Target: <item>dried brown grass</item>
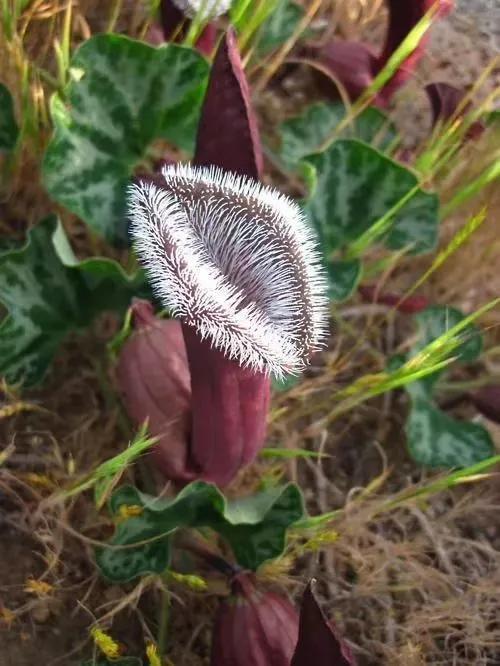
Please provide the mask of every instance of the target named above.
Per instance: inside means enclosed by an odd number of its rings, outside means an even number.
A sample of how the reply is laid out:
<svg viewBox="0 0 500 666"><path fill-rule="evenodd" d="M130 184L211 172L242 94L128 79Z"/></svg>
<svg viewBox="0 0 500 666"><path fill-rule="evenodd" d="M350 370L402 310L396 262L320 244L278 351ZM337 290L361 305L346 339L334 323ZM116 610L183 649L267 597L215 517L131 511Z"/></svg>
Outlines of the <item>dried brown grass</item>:
<svg viewBox="0 0 500 666"><path fill-rule="evenodd" d="M499 602L500 540L498 479L384 511L388 499L429 477L413 465L406 454L402 429L406 407L404 395L388 395L362 406L317 434L310 434L310 427L324 415L323 401L357 377L380 369L389 354L408 345L414 330L408 320L383 308L354 302L338 311L342 326L300 387L274 400L270 435L271 443L320 450L330 456L319 461L290 462L278 469L303 485L310 512L341 511L331 527L339 537L321 551L292 553L261 573L263 577L297 595L306 577L318 576L326 607L342 628L364 664L460 664L480 666L500 662ZM120 425L120 407L114 402L112 378L106 372L105 343L118 324L107 318L81 339L67 342L43 388L23 394L23 398L44 411L20 411L0 420L1 448L9 447L10 455L0 468L0 538L16 544L0 571L0 605L15 613L11 629L0 630L0 645L21 664L43 654L46 663L69 663L80 654L89 655L88 627L97 619L109 624L112 635L126 644L129 653L137 653L156 632L157 581L147 580L139 585L107 586L96 575L92 557L92 542L106 537L110 529L105 517L96 513L90 493L64 504L46 502L55 489L65 487L125 446L127 434ZM498 192L492 190L444 226L443 245L475 207L488 203L488 221L423 289L434 301L454 303L470 310L500 293L495 257L498 242L495 218L499 208ZM208 595L199 595L174 587L170 655L176 665L198 666L208 663L211 618L218 594L224 593L224 584L214 579ZM19 233L51 209L38 183L37 162L30 154L23 156L19 181L14 187L3 222L8 231ZM51 68L51 41L66 3L37 3L21 58L39 58ZM379 9L380 1L335 4L339 31L350 37ZM109 13L103 15L100 1L76 2L74 9L75 42L108 25ZM454 175L462 180L477 172L490 146L480 143L464 150L464 164ZM391 279L391 288L407 288L425 267L425 261L406 263ZM276 465L265 463L246 473L230 493L254 488L259 475L276 473ZM136 35L142 20L131 2L126 4L118 28ZM8 67L9 85L20 95L19 69L13 63L17 57L0 44L0 55ZM23 588L29 575L46 582L54 588L46 599L35 599ZM77 221L65 214L64 219L82 255L89 251L87 236ZM267 93L277 106L266 122L280 121L284 104L275 93ZM321 12L330 20L335 3L325 0ZM16 392L2 395L3 405L16 404ZM65 640L46 628L64 628ZM498 312L488 321L498 324ZM25 184L33 182L33 195Z"/></svg>

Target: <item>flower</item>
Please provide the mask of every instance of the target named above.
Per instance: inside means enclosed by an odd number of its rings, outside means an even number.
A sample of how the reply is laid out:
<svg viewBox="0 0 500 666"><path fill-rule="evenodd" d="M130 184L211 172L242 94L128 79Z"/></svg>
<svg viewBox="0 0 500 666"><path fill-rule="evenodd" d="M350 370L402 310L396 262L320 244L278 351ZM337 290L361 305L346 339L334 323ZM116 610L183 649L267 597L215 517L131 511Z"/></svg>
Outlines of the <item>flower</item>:
<svg viewBox="0 0 500 666"><path fill-rule="evenodd" d="M191 418L189 439L185 444L189 468L205 480L226 486L242 467L253 460L264 443L270 391L270 375L300 372L307 364L312 353L319 348L327 325L326 285L314 239L298 206L289 198L258 182L262 169L261 145L247 84L233 31L229 31L222 41L215 58L201 116L193 165L165 165L158 175L136 182L129 191L129 211L134 248L144 267L157 297L181 321L191 384ZM163 408L169 411L168 396Z"/></svg>
<svg viewBox="0 0 500 666"><path fill-rule="evenodd" d="M271 592L265 592L257 588L255 578L248 573L244 572L235 576L232 583L232 595L220 605L216 618L213 633L211 661L212 666L289 666L298 637L298 614L294 606L286 598Z"/></svg>
<svg viewBox="0 0 500 666"><path fill-rule="evenodd" d="M339 666L355 666L355 661L350 649L344 641L339 637L333 624L326 619L314 595L312 581L306 588L303 596L300 613L300 620L298 642L290 666Z"/></svg>
<svg viewBox="0 0 500 666"><path fill-rule="evenodd" d="M167 308L228 358L253 371L270 372L278 377L303 370L311 354L318 349L325 332L325 281L314 239L298 206L285 196L252 180L213 168L174 165L162 169L162 181L140 183L131 187L129 196L130 204L131 232L135 249L145 268L156 295Z"/></svg>

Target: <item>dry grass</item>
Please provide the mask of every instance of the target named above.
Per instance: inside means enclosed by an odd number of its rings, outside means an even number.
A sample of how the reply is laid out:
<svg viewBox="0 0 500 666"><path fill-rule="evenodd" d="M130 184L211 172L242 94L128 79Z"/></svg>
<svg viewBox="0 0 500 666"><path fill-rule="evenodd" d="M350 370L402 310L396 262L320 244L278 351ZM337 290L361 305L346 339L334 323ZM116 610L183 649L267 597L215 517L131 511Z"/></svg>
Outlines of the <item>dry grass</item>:
<svg viewBox="0 0 500 666"><path fill-rule="evenodd" d="M433 477L414 465L407 456L402 430L407 406L405 396L392 393L360 406L325 428L315 427L325 415L324 401L358 377L381 370L390 354L407 348L414 331L410 320L383 307L364 304L355 299L337 311L338 331L299 387L274 399L270 430L270 444L309 448L329 455L319 461L295 461L284 464L259 463L230 488L230 494L254 488L260 474L282 474L302 483L311 513L339 510L337 519L328 527L331 545L305 551L302 541L292 542L290 551L282 560L262 569L262 578L297 595L306 577L318 576L326 605L354 646L362 664L451 665L484 666L500 662L499 588L500 580L500 501L497 478L387 509L387 500ZM0 568L0 646L7 665L24 666L43 655L44 664L68 664L91 653L88 628L99 620L132 653L138 654L157 631L156 611L161 585L157 579L146 579L137 585L107 586L96 574L92 556L93 543L109 536L106 514L97 514L89 492L62 504L48 499L121 449L132 434L124 427L104 346L119 323L106 317L81 339L70 340L59 355L46 385L33 392L3 392L0 416L0 441L4 456L0 465L0 538L6 545ZM443 225L443 246L468 216L487 203L489 217L478 232L421 288L433 301L458 305L469 311L500 293L500 279L495 260L499 242L495 221L500 209L499 193L492 188ZM27 142L7 201L2 202L2 230L19 236L52 208L39 183L39 152L47 138L46 106L50 85L42 84L36 70L30 70L31 99L42 131L40 142ZM14 90L19 110L23 102L22 72L33 62L56 76L52 46L61 29L67 2L33 2L23 45L0 38L1 78ZM176 665L200 666L208 663L211 617L219 595L225 592L224 581L213 579L207 594L196 594L173 584L170 657ZM379 20L380 0L339 3L324 0L315 20L334 17L335 30L350 38ZM259 104L265 112L263 126L269 128L309 96L301 89L304 79L293 77L263 92ZM114 9L94 0L73 4L73 43L108 27ZM444 199L455 186L479 173L492 148L488 137L462 151L463 160L440 185ZM387 277L393 291L404 291L426 270L431 259L404 261ZM136 3L124 3L117 26L135 36L145 27ZM63 218L81 255L90 253L88 234L80 223L65 212ZM493 353L481 361L483 370L498 373L498 356ZM488 314L487 324L499 324L498 311ZM36 409L19 408L21 399ZM127 474L139 479L137 466ZM498 345L497 329L489 333ZM294 183L281 183L292 190Z"/></svg>

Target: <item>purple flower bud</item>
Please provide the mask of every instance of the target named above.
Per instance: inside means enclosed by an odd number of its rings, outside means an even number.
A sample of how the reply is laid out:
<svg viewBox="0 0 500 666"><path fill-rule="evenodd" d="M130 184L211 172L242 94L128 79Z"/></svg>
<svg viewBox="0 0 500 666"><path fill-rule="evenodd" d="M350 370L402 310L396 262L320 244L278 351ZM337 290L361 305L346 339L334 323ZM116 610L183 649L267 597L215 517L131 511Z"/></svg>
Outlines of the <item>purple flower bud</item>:
<svg viewBox="0 0 500 666"><path fill-rule="evenodd" d="M431 83L425 87L431 106L433 118L433 125L435 125L440 121L448 121L455 116L460 117L465 115L471 110L471 103L462 104L466 93L462 90L444 82ZM479 138L485 129L485 125L480 121L476 121L471 124L466 133L466 138L473 139ZM457 116L457 110L462 107L459 112Z"/></svg>
<svg viewBox="0 0 500 666"><path fill-rule="evenodd" d="M298 630L298 614L295 608L286 598L270 592L264 592L256 587L255 580L250 574L240 573L233 580L231 597L223 602L218 611L214 628L211 661L211 666L289 666L297 642Z"/></svg>
<svg viewBox="0 0 500 666"><path fill-rule="evenodd" d="M314 595L311 582L304 591L300 614L299 637L293 658L290 666L355 666L356 662L349 647L338 636L333 624L326 619Z"/></svg>
<svg viewBox="0 0 500 666"><path fill-rule="evenodd" d="M198 166L210 166L215 165L227 171L258 180L262 176L263 166L262 148L255 114L251 106L250 93L239 52L234 31L230 29L222 41L214 61L198 130L196 153L194 163Z"/></svg>
<svg viewBox="0 0 500 666"><path fill-rule="evenodd" d="M377 75L385 66L390 58L415 26L434 5L438 5L438 17L447 14L453 7L453 0L387 0L389 15L388 26L385 43L380 55L374 54L369 46L359 42L335 40L321 47L320 52L316 54L317 61L329 71L345 88L352 100L360 96L371 84ZM429 37L425 36L404 62L384 88L377 93L374 102L381 107L385 107L396 90L400 88L412 75L424 52Z"/></svg>
<svg viewBox="0 0 500 666"><path fill-rule="evenodd" d="M412 30L419 22L433 7L437 5L437 17L442 17L451 11L455 0L407 0L403 2L399 0L387 0L389 11L389 24L385 44L378 60L375 74L382 70L390 58ZM383 90L382 95L385 100L389 100L397 89L401 87L412 75L425 50L428 40L427 33L419 43L416 48L403 63Z"/></svg>
<svg viewBox="0 0 500 666"><path fill-rule="evenodd" d="M190 405L191 401L190 379L185 346L180 323L174 320L166 320L155 317L150 302L137 300L133 305L133 319L135 331L125 343L120 353L116 370L117 379L128 414L136 426L141 426L147 419L149 432L158 438L158 443L153 447L152 452L156 465L169 478L187 482L196 477L188 459L188 444L191 425Z"/></svg>
<svg viewBox="0 0 500 666"><path fill-rule="evenodd" d="M480 389L471 395L471 400L478 411L488 419L496 423L500 424L500 385L489 385Z"/></svg>
<svg viewBox="0 0 500 666"><path fill-rule="evenodd" d="M334 79L338 80L345 89L350 99L355 100L366 90L373 81L377 58L371 48L360 42L354 41L347 41L335 40L322 47L319 54L315 48L315 55L311 53L312 58L319 56L319 61L327 72L331 72Z"/></svg>

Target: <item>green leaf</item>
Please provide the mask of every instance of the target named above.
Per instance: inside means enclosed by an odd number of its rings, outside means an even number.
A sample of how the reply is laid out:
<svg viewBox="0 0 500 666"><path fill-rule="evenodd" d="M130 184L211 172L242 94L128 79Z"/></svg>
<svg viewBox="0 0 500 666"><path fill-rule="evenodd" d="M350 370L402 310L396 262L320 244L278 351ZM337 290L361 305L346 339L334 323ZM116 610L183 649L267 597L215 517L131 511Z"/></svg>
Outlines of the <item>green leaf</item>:
<svg viewBox="0 0 500 666"><path fill-rule="evenodd" d="M344 131L346 138L355 138L366 143L371 144L382 152L398 139L396 128L386 115L380 109L373 107L368 107L354 119L353 123L348 126Z"/></svg>
<svg viewBox="0 0 500 666"><path fill-rule="evenodd" d="M335 129L346 114L346 109L342 103L317 103L308 107L303 114L284 121L280 126L281 144L280 156L286 168L293 171L297 170L301 160L307 156L318 151L333 133ZM373 108L367 108L350 124L341 132L340 137L349 138L356 138L367 143L372 143L376 141L378 146L383 149L393 142L396 136L395 129L388 119L380 110Z"/></svg>
<svg viewBox="0 0 500 666"><path fill-rule="evenodd" d="M285 120L280 126L281 146L280 156L285 167L291 170L296 170L303 158L317 151L332 133L346 113L343 104L335 104L319 103L309 106L302 115Z"/></svg>
<svg viewBox="0 0 500 666"><path fill-rule="evenodd" d="M173 499L159 499L141 493L132 486L125 486L115 491L110 503L111 512L119 517L123 507L139 507L142 513L118 522L115 533L109 545L96 550L96 561L103 575L113 582L124 582L146 573L162 573L169 564L169 537L179 527L209 527L223 536L230 545L239 564L247 568L256 569L265 561L281 554L284 548L287 528L302 517L304 512L302 495L298 487L293 484L271 489L243 499L228 501L216 487L201 481L190 484ZM129 546L141 542L138 547Z"/></svg>
<svg viewBox="0 0 500 666"><path fill-rule="evenodd" d="M415 318L418 324L420 333L418 341L414 348L414 351L419 351L431 342L465 319L465 315L459 310L453 307L436 305L427 308L416 315ZM482 335L476 325L470 324L463 330L462 334L464 341L455 351L454 354L459 361L466 362L472 362L476 360L480 357L483 347Z"/></svg>
<svg viewBox="0 0 500 666"><path fill-rule="evenodd" d="M436 305L427 308L415 316L419 329L419 336L412 350L411 357L417 353L465 319L464 314L454 307ZM480 356L483 347L482 336L478 328L473 324L469 324L463 330L462 335L464 342L454 349L451 354L457 361L466 362L472 362ZM442 370L432 374L425 378L408 386L409 394L415 397L426 395L430 397L437 381L443 373Z"/></svg>
<svg viewBox="0 0 500 666"><path fill-rule="evenodd" d="M46 187L53 198L79 216L110 241L123 243L127 237L125 214L125 193L135 167L146 155L146 151L154 139L164 138L187 150L192 149L209 66L197 52L186 47L170 44L156 48L120 35L102 34L87 40L75 53L71 62L72 80L66 92L67 104L56 96L52 100L51 109L55 132L46 152L43 165L43 176Z"/></svg>
<svg viewBox="0 0 500 666"><path fill-rule="evenodd" d="M386 245L392 249L410 248L416 254L432 250L436 245L438 233L438 197L434 194L428 193L417 187L417 177L406 168L369 146L356 140L343 139L335 142L326 151L306 157L312 168L308 175L313 188L305 208L312 223L318 232L325 256L330 256L333 251L357 239L395 206L410 190L417 188L414 196L402 206L395 216L390 229L385 238Z"/></svg>
<svg viewBox="0 0 500 666"><path fill-rule="evenodd" d="M282 379L272 378L272 385L273 389L279 392L284 392L289 390L293 388L299 384L301 380L301 375L289 375Z"/></svg>
<svg viewBox="0 0 500 666"><path fill-rule="evenodd" d="M327 263L327 270L329 281L329 295L330 299L336 302L341 302L347 300L352 294L357 287L362 276L362 265L361 261L357 259L347 260L332 261Z"/></svg>
<svg viewBox="0 0 500 666"><path fill-rule="evenodd" d="M137 294L143 282L142 275L128 277L116 262L103 258L94 258L79 262L74 257L62 227L55 216L51 216L32 229L24 247L0 254L0 300L6 307L9 313L0 324L0 373L10 382L36 383L42 379L59 345L70 331L84 329L99 314L105 310L125 311L133 295Z"/></svg>
<svg viewBox="0 0 500 666"><path fill-rule="evenodd" d="M15 147L19 132L14 113L14 106L12 97L7 87L0 83L0 151L10 151Z"/></svg>
<svg viewBox="0 0 500 666"><path fill-rule="evenodd" d="M465 467L481 461L493 455L493 442L487 430L479 424L459 421L447 415L432 401L432 394L437 380L444 371L440 370L426 377L404 386L411 398L411 407L406 426L406 430L409 452L418 463L433 467ZM448 306L430 306L416 316L420 334L410 354L410 359L444 335L467 318L458 310ZM466 324L461 333L460 344L451 348L450 354L459 361L466 362L474 361L480 356L482 349L482 336L475 324Z"/></svg>
<svg viewBox="0 0 500 666"><path fill-rule="evenodd" d="M409 449L412 456L418 463L432 467L466 467L482 461L492 455L494 451L494 447L491 437L486 429L479 424L457 421L443 412L428 400L421 398L417 398L412 401L411 409L406 426L406 431Z"/></svg>
<svg viewBox="0 0 500 666"><path fill-rule="evenodd" d="M305 14L303 7L290 0L279 0L277 5L263 24L259 37L257 48L257 52L259 56L263 56L283 45L287 40L291 38Z"/></svg>

